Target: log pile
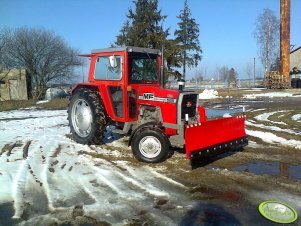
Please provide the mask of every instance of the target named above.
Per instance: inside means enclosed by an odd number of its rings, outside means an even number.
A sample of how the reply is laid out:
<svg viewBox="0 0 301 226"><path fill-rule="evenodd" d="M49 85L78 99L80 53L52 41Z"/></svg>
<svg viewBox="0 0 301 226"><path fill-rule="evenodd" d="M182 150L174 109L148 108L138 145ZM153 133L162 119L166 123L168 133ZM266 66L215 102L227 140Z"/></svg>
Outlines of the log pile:
<svg viewBox="0 0 301 226"><path fill-rule="evenodd" d="M285 89L290 88L290 82L286 80L285 76L281 75L278 71L268 71L266 74L265 79L265 83L267 88L270 89Z"/></svg>

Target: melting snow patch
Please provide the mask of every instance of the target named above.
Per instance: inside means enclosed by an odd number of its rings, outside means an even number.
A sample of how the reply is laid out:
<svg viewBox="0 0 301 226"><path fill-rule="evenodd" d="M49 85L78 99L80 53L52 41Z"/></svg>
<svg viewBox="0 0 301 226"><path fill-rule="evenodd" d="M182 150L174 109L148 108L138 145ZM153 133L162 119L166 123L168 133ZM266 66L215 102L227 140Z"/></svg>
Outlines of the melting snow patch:
<svg viewBox="0 0 301 226"><path fill-rule="evenodd" d="M264 111L266 110L266 108L262 108L260 109L256 109L251 111L251 112Z"/></svg>
<svg viewBox="0 0 301 226"><path fill-rule="evenodd" d="M254 117L256 120L263 121L271 122L276 124L287 125L286 123L282 122L277 122L269 120L268 118L273 115L277 113L286 112L288 111L276 111L274 112L269 112L258 115L259 116Z"/></svg>
<svg viewBox="0 0 301 226"><path fill-rule="evenodd" d="M301 114L297 114L292 116L292 120L300 122L301 124L301 121L297 121L300 120L301 118Z"/></svg>
<svg viewBox="0 0 301 226"><path fill-rule="evenodd" d="M222 116L225 118L233 117L228 113L226 113Z"/></svg>
<svg viewBox="0 0 301 226"><path fill-rule="evenodd" d="M218 96L218 92L215 90L211 89L209 90L205 89L202 93L199 94L199 99L212 99L221 98Z"/></svg>
<svg viewBox="0 0 301 226"><path fill-rule="evenodd" d="M284 138L276 136L275 134L268 132L256 131L250 130L246 130L247 134L254 137L258 137L259 138L265 142L270 143L276 143L285 146L301 150L301 141L294 140L292 139L288 140Z"/></svg>
<svg viewBox="0 0 301 226"><path fill-rule="evenodd" d="M49 102L49 100L43 100L36 102L36 104L41 104Z"/></svg>
<svg viewBox="0 0 301 226"><path fill-rule="evenodd" d="M274 126L268 126L261 124L255 124L253 120L253 123L252 120L247 120L245 123L246 125L255 127L260 128L271 130L275 131L284 132L291 134L297 135L301 135L301 132L296 132L290 129L284 129Z"/></svg>
<svg viewBox="0 0 301 226"><path fill-rule="evenodd" d="M258 97L266 97L270 98L279 97L292 97L293 95L292 93L278 92L272 92L270 93L254 94L247 94L243 95L243 98L248 99L256 99Z"/></svg>

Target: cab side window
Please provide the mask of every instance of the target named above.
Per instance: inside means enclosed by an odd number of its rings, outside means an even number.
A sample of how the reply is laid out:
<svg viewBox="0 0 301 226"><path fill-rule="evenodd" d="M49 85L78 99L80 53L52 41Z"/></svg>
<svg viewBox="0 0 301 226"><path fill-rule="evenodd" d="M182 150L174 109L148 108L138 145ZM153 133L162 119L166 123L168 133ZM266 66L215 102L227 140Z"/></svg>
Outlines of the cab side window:
<svg viewBox="0 0 301 226"><path fill-rule="evenodd" d="M102 57L98 57L96 60L95 70L94 74L94 78L97 80L120 80L122 75L122 57L120 56L116 56L116 67L113 68L110 64L108 56L104 56Z"/></svg>

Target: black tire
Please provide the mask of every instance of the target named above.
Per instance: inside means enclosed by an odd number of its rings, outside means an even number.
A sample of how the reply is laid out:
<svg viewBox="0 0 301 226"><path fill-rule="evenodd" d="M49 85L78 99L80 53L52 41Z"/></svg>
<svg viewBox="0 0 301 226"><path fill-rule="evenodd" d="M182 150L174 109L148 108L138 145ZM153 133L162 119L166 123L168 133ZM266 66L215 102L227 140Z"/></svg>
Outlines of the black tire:
<svg viewBox="0 0 301 226"><path fill-rule="evenodd" d="M296 88L301 88L301 79L299 77L296 81Z"/></svg>
<svg viewBox="0 0 301 226"><path fill-rule="evenodd" d="M165 135L159 128L155 129L150 129L144 128L139 131L136 132L133 138L131 145L132 151L135 157L140 161L150 163L155 163L164 161L168 156L169 152L169 142ZM148 154L145 150L147 145L151 145L147 147L148 150ZM150 152L155 152L153 153Z"/></svg>
<svg viewBox="0 0 301 226"><path fill-rule="evenodd" d="M297 79L296 78L292 78L291 81L291 87L293 88L297 88Z"/></svg>
<svg viewBox="0 0 301 226"><path fill-rule="evenodd" d="M100 96L98 92L85 88L77 89L70 99L68 110L68 118L69 124L73 139L77 142L83 144L100 144L102 141L108 120L103 103ZM85 113L79 113L80 112L79 108L83 108L85 110L81 110ZM86 130L79 127L87 127Z"/></svg>

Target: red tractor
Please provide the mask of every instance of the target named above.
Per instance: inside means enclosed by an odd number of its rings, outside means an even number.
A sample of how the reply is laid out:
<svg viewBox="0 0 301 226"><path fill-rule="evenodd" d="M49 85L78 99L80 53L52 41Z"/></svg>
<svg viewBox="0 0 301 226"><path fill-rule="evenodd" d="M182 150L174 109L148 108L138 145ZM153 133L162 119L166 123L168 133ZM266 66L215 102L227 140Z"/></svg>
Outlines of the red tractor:
<svg viewBox="0 0 301 226"><path fill-rule="evenodd" d="M162 54L159 50L135 47L120 47L94 50L90 54L82 56L90 57L91 62L89 71L88 82L77 84L72 91L68 112L69 123L74 140L83 144L101 144L107 125L114 125L116 129L112 132L129 135L129 145L132 149L134 155L138 160L151 163L163 161L168 157L172 147L179 147L184 149L188 158L193 159L222 151L231 147L241 147L248 143L244 126L245 118L244 114L237 116L207 120L204 108L199 105L197 92L183 91L181 83L179 90L163 89L163 65Z"/></svg>

